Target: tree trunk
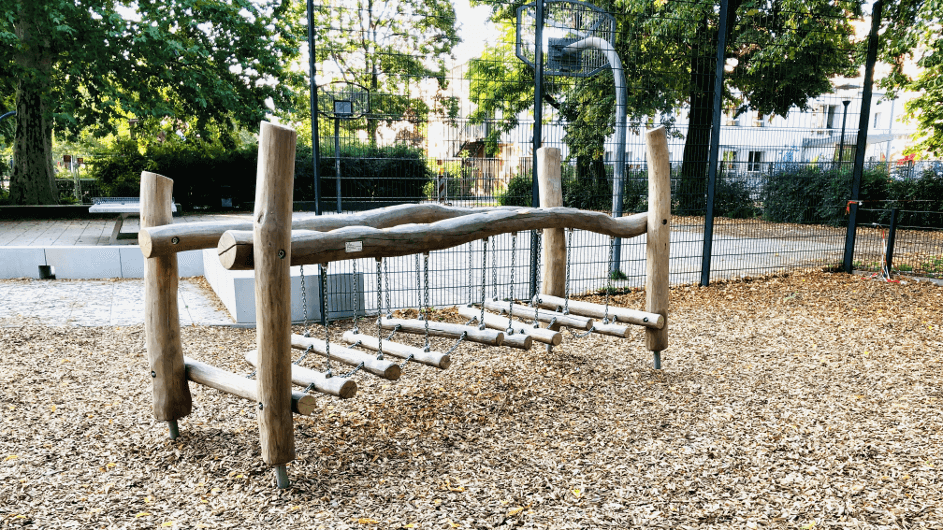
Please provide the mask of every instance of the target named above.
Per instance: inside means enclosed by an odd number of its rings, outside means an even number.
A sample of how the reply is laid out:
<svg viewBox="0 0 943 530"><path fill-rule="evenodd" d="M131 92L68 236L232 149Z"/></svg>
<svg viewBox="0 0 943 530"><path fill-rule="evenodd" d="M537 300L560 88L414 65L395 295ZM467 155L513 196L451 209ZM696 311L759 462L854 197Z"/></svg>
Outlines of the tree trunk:
<svg viewBox="0 0 943 530"><path fill-rule="evenodd" d="M49 77L51 71L52 59L48 44L36 29L35 19L43 15L35 3L20 0L17 6L16 36L22 44L22 52L16 54L15 61L26 72L19 77L16 98L16 128L14 140L14 166L10 184L10 199L15 204L58 204L58 191L55 184L52 162L52 129L48 109Z"/></svg>
<svg viewBox="0 0 943 530"><path fill-rule="evenodd" d="M52 131L49 121L45 116L45 105L39 91L27 86L26 82L20 81L17 92L16 103L17 107L16 128L14 143L14 166L10 184L10 198L13 203L23 205L50 204L58 204L58 192L56 188L52 163L52 149L51 145Z"/></svg>
<svg viewBox="0 0 943 530"><path fill-rule="evenodd" d="M690 114L688 132L685 142L681 172L681 185L678 195L680 210L679 215L703 215L706 207L707 175L713 115L714 88L716 68L717 27L711 27L708 17L704 17L698 24L698 34L708 36L693 47L690 59ZM730 0L728 4L726 41L729 47L731 34L735 25L737 11L743 0Z"/></svg>

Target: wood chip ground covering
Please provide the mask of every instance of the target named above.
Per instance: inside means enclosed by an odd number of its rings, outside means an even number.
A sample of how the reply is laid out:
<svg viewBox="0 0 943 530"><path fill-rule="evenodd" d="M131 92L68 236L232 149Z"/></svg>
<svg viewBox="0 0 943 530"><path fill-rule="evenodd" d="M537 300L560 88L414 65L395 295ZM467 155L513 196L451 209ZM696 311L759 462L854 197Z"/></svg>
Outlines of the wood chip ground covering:
<svg viewBox="0 0 943 530"><path fill-rule="evenodd" d="M1 329L3 352L0 440L0 527L7 528L739 528L943 528L943 414L941 313L943 288L925 282L883 283L849 275L814 272L672 289L671 340L662 371L654 371L641 329L627 339L594 336L567 340L551 353L462 345L449 371L410 364L398 383L358 374L358 397L345 401L322 397L315 416L295 419L297 460L288 467L293 487L277 491L272 471L261 462L254 404L193 384L194 413L180 422L182 437L170 442L165 425L152 419L142 328L25 327ZM187 354L243 374L251 371L240 355L254 344L254 330L190 327L182 335ZM621 305L640 308L644 293L628 293L615 300ZM442 310L435 317L457 321L454 311ZM450 341L434 340L434 347L447 348ZM332 328L337 336L348 323Z"/></svg>

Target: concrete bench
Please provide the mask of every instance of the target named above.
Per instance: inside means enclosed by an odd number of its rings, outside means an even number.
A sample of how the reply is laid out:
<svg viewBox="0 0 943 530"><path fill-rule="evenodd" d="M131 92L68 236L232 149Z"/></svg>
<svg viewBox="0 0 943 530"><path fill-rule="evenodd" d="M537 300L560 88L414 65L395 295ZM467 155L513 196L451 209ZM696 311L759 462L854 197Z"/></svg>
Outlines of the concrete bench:
<svg viewBox="0 0 943 530"><path fill-rule="evenodd" d="M93 204L89 208L89 213L98 213L107 214L111 213L119 215L114 227L111 237L110 244L117 244L119 239L137 239L137 232L121 234L121 229L126 218L133 215L140 216L141 203L139 197L96 197L92 198ZM172 212L177 213L176 204L172 202Z"/></svg>

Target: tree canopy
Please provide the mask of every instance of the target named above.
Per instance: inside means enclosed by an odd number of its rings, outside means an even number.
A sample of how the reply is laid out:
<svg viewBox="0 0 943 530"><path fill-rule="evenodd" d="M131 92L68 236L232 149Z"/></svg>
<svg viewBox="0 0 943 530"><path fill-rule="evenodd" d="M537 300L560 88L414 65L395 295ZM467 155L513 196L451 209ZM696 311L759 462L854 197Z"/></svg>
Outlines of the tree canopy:
<svg viewBox="0 0 943 530"><path fill-rule="evenodd" d="M943 71L943 37L941 33L941 21L943 17L943 3L931 0L897 0L885 6L880 58L892 65L892 72L879 83L892 95L899 91L911 91L918 95L907 103L905 107L908 117L917 121L918 129L910 153L941 157L943 153ZM907 65L914 61L919 68L916 74L911 73Z"/></svg>
<svg viewBox="0 0 943 530"><path fill-rule="evenodd" d="M627 86L627 110L630 126L638 127L657 115L671 129L679 112L687 112L688 127L681 173L688 186L682 190L682 207L698 209L703 203L714 92L714 77L720 20L716 2L703 0L664 1L660 0L598 0L593 3L615 15L618 30L615 47L623 63ZM858 57L849 18L860 13L859 1L803 0L729 0L726 28L724 104L740 113L751 109L766 116L787 114L793 107L806 108L810 99L831 90L830 77L854 72ZM589 168L599 178L604 139L614 131L614 89L612 75L603 74L573 83L545 80L544 102L558 108L565 119L566 142L579 167ZM479 107L474 119L482 119L503 110L505 131L516 125L516 112L523 109L528 98L516 95L519 91L533 93L533 71L507 61L514 51L497 46L470 67L469 76ZM501 0L480 0L476 3L493 6L493 19L505 23L507 42L513 42L514 11L522 2L509 4ZM597 164L581 163L580 157L595 157ZM508 82L494 80L500 75Z"/></svg>
<svg viewBox="0 0 943 530"><path fill-rule="evenodd" d="M370 112L367 122L371 137L375 140L378 123L382 120L390 122L406 119L423 122L431 109L418 90L420 81L431 78L437 79L440 87L444 88L446 77L446 63L459 40L455 10L450 0L350 0L316 7L315 24L317 28L316 58L321 67L321 74L366 87L370 92Z"/></svg>
<svg viewBox="0 0 943 530"><path fill-rule="evenodd" d="M293 26L302 17L289 0L235 0L229 3L205 0L0 0L0 89L7 94L15 92L17 114L14 147L15 166L11 182L11 201L21 204L48 204L57 202L52 173L51 142L53 132L69 137L85 130L101 135L113 132L119 123L132 119L145 123L166 123L172 130L185 122L204 138L226 139L226 133L238 126L255 128L267 113L288 109L292 101L292 89L304 78L288 69L298 56L298 44L292 40Z"/></svg>

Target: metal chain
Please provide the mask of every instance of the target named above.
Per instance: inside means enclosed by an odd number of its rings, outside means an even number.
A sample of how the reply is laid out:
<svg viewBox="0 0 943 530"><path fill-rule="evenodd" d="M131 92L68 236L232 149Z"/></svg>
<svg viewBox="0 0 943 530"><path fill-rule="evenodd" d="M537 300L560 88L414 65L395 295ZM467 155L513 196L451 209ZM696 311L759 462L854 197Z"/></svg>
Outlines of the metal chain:
<svg viewBox="0 0 943 530"><path fill-rule="evenodd" d="M471 278L471 272L473 269L473 258L472 254L473 248L473 242L469 242L467 252L468 259L467 268L467 274L469 275L467 283L467 306L470 307L473 305L473 284Z"/></svg>
<svg viewBox="0 0 943 530"><path fill-rule="evenodd" d="M516 252L517 234L515 231L512 235L511 258L510 280L509 287L509 296L508 325L507 329L505 330L508 335L514 335L515 332L512 325L514 301L514 276L516 261Z"/></svg>
<svg viewBox="0 0 943 530"><path fill-rule="evenodd" d="M330 322L326 315L322 315L324 321L325 335L325 342L326 368L325 377L329 378L333 376L330 362L331 358L330 353ZM328 263L319 265L321 291L324 295L326 300L325 307L330 307L328 296L326 276L327 276Z"/></svg>
<svg viewBox="0 0 943 530"><path fill-rule="evenodd" d="M497 257L496 246L496 242L497 236L491 238L492 262L492 274L493 296L493 300L498 301L497 281L496 262Z"/></svg>
<svg viewBox="0 0 943 530"><path fill-rule="evenodd" d="M378 307L377 318L378 353L377 357L378 361L383 359L382 342L383 341L382 334L382 328L381 323L383 314L382 313L382 258L378 258L376 261L377 283L377 303Z"/></svg>
<svg viewBox="0 0 943 530"><path fill-rule="evenodd" d="M534 230L537 247L537 251L536 254L537 258L535 274L535 279L536 291L533 298L531 300L531 304L534 309L534 319L532 324L534 328L539 328L539 324L538 320L539 314L539 305L541 301L540 296L541 284L540 273L541 269L542 235L542 230Z"/></svg>
<svg viewBox="0 0 943 530"><path fill-rule="evenodd" d="M303 313L304 322L303 329L306 335L304 336L308 336L308 315L306 299L306 287L305 280L304 267L302 264L300 267L300 274L301 290Z"/></svg>
<svg viewBox="0 0 943 530"><path fill-rule="evenodd" d="M358 316L359 298L358 293L359 289L357 287L357 260L352 260L352 271L351 288L353 296L353 333L358 334L359 332Z"/></svg>
<svg viewBox="0 0 943 530"><path fill-rule="evenodd" d="M565 302L563 310L563 314L569 314L568 304L570 295L570 286L571 266L570 253L572 245L572 239L573 229L568 229L569 231L567 238L566 251L565 285Z"/></svg>
<svg viewBox="0 0 943 530"><path fill-rule="evenodd" d="M430 351L429 334L429 312L431 309L429 282L429 253L423 253L423 264L424 284L423 288L424 298L424 304L423 308L425 315L424 321L425 325L424 334L425 332L425 340L424 351Z"/></svg>
<svg viewBox="0 0 943 530"><path fill-rule="evenodd" d="M392 319L391 289L390 291L389 278L388 261L383 259L383 275L385 287L385 292L387 311L387 317ZM378 312L380 311L378 308Z"/></svg>
<svg viewBox="0 0 943 530"><path fill-rule="evenodd" d="M483 256L482 258L481 281L481 315L479 321L480 322L479 329L484 331L485 327L484 321L486 292L486 280L488 239L486 238L482 240L482 252Z"/></svg>
<svg viewBox="0 0 943 530"><path fill-rule="evenodd" d="M390 341L391 341L396 332L400 329L401 329L401 324L396 324L393 329L390 333L386 338L385 340Z"/></svg>
<svg viewBox="0 0 943 530"><path fill-rule="evenodd" d="M605 309L603 321L603 324L610 324L609 317L610 294L612 291L613 268L614 250L614 238L610 236L609 252L608 261L609 266L605 299Z"/></svg>
<svg viewBox="0 0 943 530"><path fill-rule="evenodd" d="M468 333L467 331L463 331L459 338L458 338L456 342L445 354L450 356L458 347L464 340L467 337Z"/></svg>

